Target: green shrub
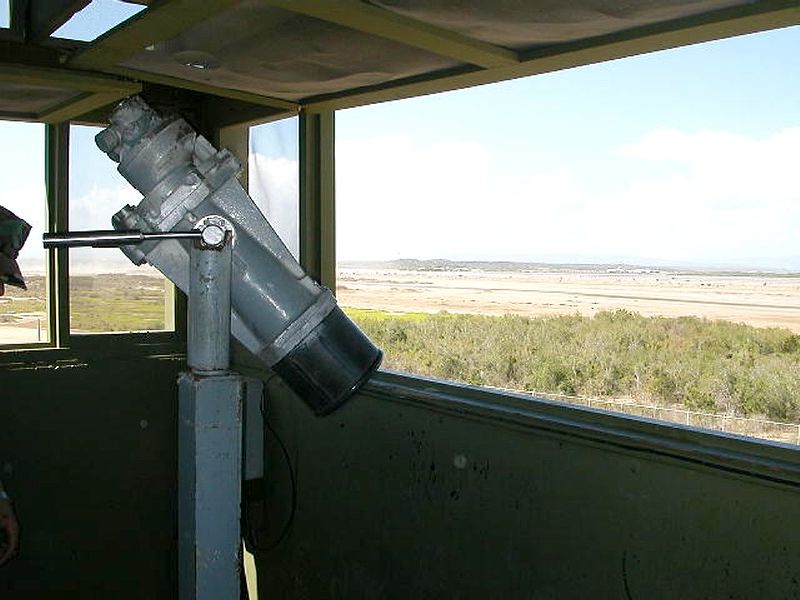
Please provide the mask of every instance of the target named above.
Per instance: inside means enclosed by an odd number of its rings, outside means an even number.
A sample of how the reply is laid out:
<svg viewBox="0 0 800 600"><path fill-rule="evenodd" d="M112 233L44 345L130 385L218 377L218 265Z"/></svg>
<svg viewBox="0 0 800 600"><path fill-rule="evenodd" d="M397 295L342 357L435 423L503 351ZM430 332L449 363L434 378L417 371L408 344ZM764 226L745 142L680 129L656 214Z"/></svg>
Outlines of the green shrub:
<svg viewBox="0 0 800 600"><path fill-rule="evenodd" d="M800 420L800 336L787 331L690 317L647 317L625 310L601 312L593 318L576 315L530 318L515 315L499 316L436 314L396 314L356 309L347 311L369 336L385 350L385 367L472 384L541 392L607 398L627 398L700 410L752 415L764 415L777 420Z"/></svg>

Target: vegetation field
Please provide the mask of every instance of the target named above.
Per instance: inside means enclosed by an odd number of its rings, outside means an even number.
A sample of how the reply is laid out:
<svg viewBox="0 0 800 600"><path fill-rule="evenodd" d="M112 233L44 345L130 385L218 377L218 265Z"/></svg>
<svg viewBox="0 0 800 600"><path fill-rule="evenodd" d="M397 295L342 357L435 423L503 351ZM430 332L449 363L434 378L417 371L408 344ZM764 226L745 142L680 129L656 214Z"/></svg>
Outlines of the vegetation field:
<svg viewBox="0 0 800 600"><path fill-rule="evenodd" d="M165 325L166 284L163 278L146 275L120 274L78 275L70 277L70 328L76 333L95 332L150 331L164 330ZM28 290L7 286L5 295L0 298L0 343L23 343L39 341L46 341L46 332L40 331L47 326L46 299L46 279L42 276L31 276L26 279Z"/></svg>
<svg viewBox="0 0 800 600"><path fill-rule="evenodd" d="M39 313L44 315L46 308L46 286L45 278L40 276L28 277L27 283L27 291L13 286L6 286L4 296L0 297L0 323L9 323L19 319L18 314Z"/></svg>
<svg viewBox="0 0 800 600"><path fill-rule="evenodd" d="M101 276L74 276L70 278L70 302L71 330L81 332L148 331L163 330L165 326L165 303L166 285L164 279L155 277L124 274Z"/></svg>
<svg viewBox="0 0 800 600"><path fill-rule="evenodd" d="M6 344L46 342L48 338L47 326L46 279L41 276L27 277L27 291L11 286L5 286L5 293L0 299L0 344Z"/></svg>
<svg viewBox="0 0 800 600"><path fill-rule="evenodd" d="M340 275L339 300L351 316L385 352L384 367L466 383L540 393L636 402L640 404L800 424L800 278L796 275L612 272L526 269L523 273L506 270L416 270L349 270ZM165 280L144 275L117 274L70 277L70 315L72 332L96 332L158 330L165 328ZM45 278L29 277L27 291L10 288L0 300L0 344L46 340Z"/></svg>
<svg viewBox="0 0 800 600"><path fill-rule="evenodd" d="M796 422L800 419L800 336L782 328L763 328L693 317L645 317L625 310L603 311L592 317L569 315L537 317L415 313L395 314L377 310L348 309L348 313L385 352L384 367L477 385L602 398L630 398L643 402L720 413L767 417L774 420Z"/></svg>
<svg viewBox="0 0 800 600"><path fill-rule="evenodd" d="M472 384L561 396L575 403L595 398L633 414L651 414L637 408L654 407L659 417L689 423L688 411L725 416L716 426L705 420L703 426L725 428L738 418L800 423L800 274L787 272L746 272L621 265L569 265L400 260L387 263L350 263L339 268L338 299L365 331L385 350L385 367ZM773 439L800 441L796 428L787 430Z"/></svg>

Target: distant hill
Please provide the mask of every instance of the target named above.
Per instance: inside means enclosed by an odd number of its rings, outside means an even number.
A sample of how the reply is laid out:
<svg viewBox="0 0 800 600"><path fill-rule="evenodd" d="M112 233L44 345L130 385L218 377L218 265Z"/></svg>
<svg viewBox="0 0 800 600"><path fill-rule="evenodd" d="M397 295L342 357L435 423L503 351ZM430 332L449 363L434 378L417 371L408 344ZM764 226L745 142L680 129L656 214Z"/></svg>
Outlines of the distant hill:
<svg viewBox="0 0 800 600"><path fill-rule="evenodd" d="M800 268L792 269L749 268L661 266L619 263L562 263L507 261L456 261L448 259L408 259L384 261L341 261L338 266L344 268L385 269L416 271L467 272L473 271L488 272L550 272L554 271L612 273L654 273L707 274L736 276L763 273L778 276L795 276L800 274Z"/></svg>

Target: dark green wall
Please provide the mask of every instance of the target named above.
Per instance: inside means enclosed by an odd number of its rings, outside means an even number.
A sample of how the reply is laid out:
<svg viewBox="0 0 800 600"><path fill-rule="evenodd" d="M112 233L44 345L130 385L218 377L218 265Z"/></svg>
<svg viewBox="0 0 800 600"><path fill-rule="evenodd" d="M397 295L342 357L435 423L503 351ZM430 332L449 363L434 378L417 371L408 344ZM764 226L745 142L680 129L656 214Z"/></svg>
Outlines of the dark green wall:
<svg viewBox="0 0 800 600"><path fill-rule="evenodd" d="M267 513L257 554L261 598L798 598L800 565L800 471L795 450L470 389L431 383L411 384L404 378L381 373L360 395L332 417L316 419L274 379L270 384L269 423L285 445L296 482L296 511L287 535L272 548L291 515L292 487L287 462L276 436L268 433ZM98 353L57 359L43 352L39 364L3 364L0 370L0 469L7 463L13 470L3 476L16 501L24 532L21 556L0 570L1 598L172 598L175 594L176 375L182 362L169 354Z"/></svg>
<svg viewBox="0 0 800 600"><path fill-rule="evenodd" d="M383 374L336 415L317 419L277 383L271 383L270 423L286 445L296 479L296 513L287 537L275 548L257 553L259 583L263 598L609 598L613 599L800 598L800 496L796 451L637 420L623 419L585 410L432 383L409 386L402 378ZM290 480L283 452L272 437L268 450L270 475L266 545L273 543L290 514Z"/></svg>
<svg viewBox="0 0 800 600"><path fill-rule="evenodd" d="M0 467L5 485L14 498L22 529L21 555L0 570L0 596L3 600L53 598L173 598L176 590L176 377L182 363L178 358L145 356L140 350L125 349L124 345L87 355L73 352L33 352L16 354L27 364L8 364L13 356L6 355L0 367Z"/></svg>

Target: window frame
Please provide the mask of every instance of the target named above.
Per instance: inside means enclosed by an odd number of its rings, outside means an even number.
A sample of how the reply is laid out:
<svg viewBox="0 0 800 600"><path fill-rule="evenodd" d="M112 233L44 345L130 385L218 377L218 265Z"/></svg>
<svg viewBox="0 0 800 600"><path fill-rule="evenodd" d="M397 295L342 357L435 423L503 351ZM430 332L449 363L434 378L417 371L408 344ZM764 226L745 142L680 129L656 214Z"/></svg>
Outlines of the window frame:
<svg viewBox="0 0 800 600"><path fill-rule="evenodd" d="M62 301L58 306L66 306L66 316L59 319L58 323L66 323L64 329L59 331L61 338L69 341L64 346L73 346L77 344L80 349L95 342L86 342L84 338L91 337L93 341L96 336L109 336L118 341L126 341L131 336L137 336L129 339L136 344L144 335L154 342L169 342L178 329L185 331L187 305L182 293L170 280L165 277L166 289L164 309L171 303L171 311L165 311L165 329L152 331L107 331L77 332L71 331L71 306L69 284L70 280L69 267L69 249L52 249L64 256L64 264L57 267L66 274L66 288L57 292L61 294ZM69 231L69 209L70 181L69 177L72 160L70 150L72 127L76 126L91 127L106 127L104 123L69 122L65 139L62 143L67 156L66 164L60 167L59 173L64 172L65 181L59 182L56 187L64 190L63 194L66 198L64 205L57 208L59 214L63 214L63 229L53 229L53 231ZM56 173L53 180L57 180L59 175ZM62 225L59 221L55 226ZM54 141L57 146L60 141Z"/></svg>
<svg viewBox="0 0 800 600"><path fill-rule="evenodd" d="M47 249L45 253L46 314L48 329L48 342L0 343L0 353L7 352L34 350L50 350L57 347L58 331L57 333L58 321L55 298L58 291L54 280L57 269L55 255L52 249ZM52 162L50 158L50 125L44 125L45 129L44 143L45 167L44 173L45 179L45 232L55 231L57 209L51 194L51 182L55 172L51 174L50 169ZM41 124L35 121L21 121L26 123ZM28 238L27 243L34 243L35 239Z"/></svg>
<svg viewBox="0 0 800 600"><path fill-rule="evenodd" d="M5 362L4 358L18 352L61 351L74 350L83 353L97 349L106 352L118 348L123 354L185 351L187 303L185 295L169 281L170 290L167 294L172 303L172 329L163 331L70 333L69 250L65 248L51 248L46 251L46 284L47 290L46 307L49 338L48 342L35 342L0 344L0 362ZM46 232L69 232L69 179L70 157L69 146L71 121L55 124L45 124L45 141L44 145L46 204ZM93 125L102 125L94 123L79 123ZM40 240L28 240L35 243Z"/></svg>
<svg viewBox="0 0 800 600"><path fill-rule="evenodd" d="M456 412L463 411L464 398L480 397L486 411L495 413L505 420L508 404L513 405L516 412L520 401L533 412L542 411L566 411L575 421L576 427L586 433L589 439L594 439L594 423L599 419L627 435L631 432L637 434L643 426L659 441L680 440L690 437L704 444L729 444L749 457L759 455L763 452L800 452L800 442L793 444L706 428L653 417L646 417L600 408L554 400L523 392L470 384L412 373L395 371L381 366L361 393L375 396L385 381L391 381L387 396L392 397L392 390L398 391L397 401L416 404L433 385L442 392L435 395L437 404L446 406L450 403ZM300 164L300 238L301 266L318 282L332 290L335 296L337 282L335 200L335 109L315 113L301 112L299 132ZM800 423L798 423L798 440L800 440Z"/></svg>

